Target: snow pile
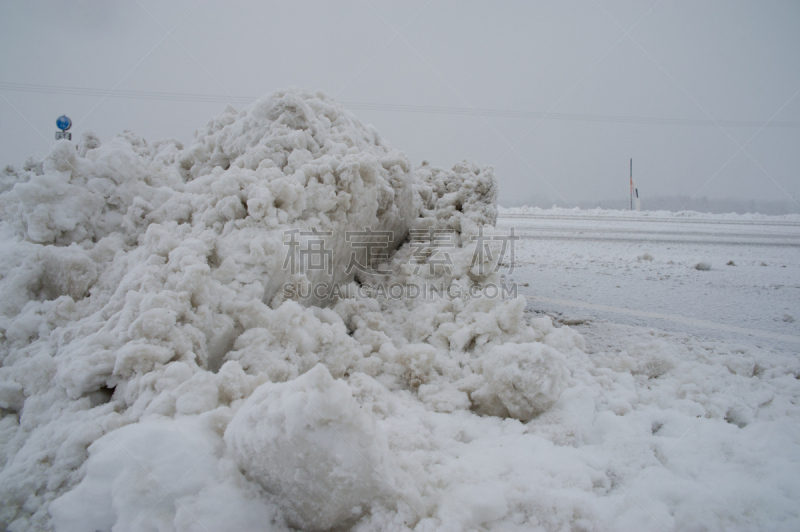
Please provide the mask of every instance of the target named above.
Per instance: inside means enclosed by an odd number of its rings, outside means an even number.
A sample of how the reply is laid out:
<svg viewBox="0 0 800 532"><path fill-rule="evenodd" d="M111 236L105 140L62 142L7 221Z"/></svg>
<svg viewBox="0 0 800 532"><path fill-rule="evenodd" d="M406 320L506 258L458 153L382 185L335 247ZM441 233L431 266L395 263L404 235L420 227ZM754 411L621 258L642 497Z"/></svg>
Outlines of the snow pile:
<svg viewBox="0 0 800 532"><path fill-rule="evenodd" d="M702 528L755 529L797 522L797 467L760 456L790 457L799 443L778 424L797 413L797 362L743 352L695 352L656 341L588 357L584 339L572 329L529 314L498 266L509 262L507 233L495 229L497 185L491 169L464 162L447 171L424 164L416 169L374 131L324 95L291 90L263 97L247 113L226 109L185 147L176 141L147 142L130 132L106 143L85 135L78 147L62 141L44 161L31 160L22 171L5 169L0 197L0 333L0 526L12 530L323 530L608 529ZM353 239L368 232L386 237L375 256ZM625 499L626 490L648 474L635 493L647 494L646 508Z"/></svg>
<svg viewBox="0 0 800 532"><path fill-rule="evenodd" d="M3 223L2 354L0 397L4 467L0 477L3 522L12 530L55 527L65 530L150 527L183 529L191 506L216 484L232 485L231 462L242 476L235 494L259 492L264 512L306 529L327 529L394 511L409 526L419 520L420 492L402 467L378 422L402 414L386 403L394 392L436 412L469 411L527 419L549 407L563 389L568 375L557 352L533 344L541 334L521 322L524 300L493 297L392 298L371 291L389 281L402 288L424 284L478 294L485 284L500 283L498 242L481 243L489 252L479 260L472 259L484 227L491 232L496 213L497 184L489 169L463 163L448 171L423 166L416 179L405 156L389 147L378 134L323 95L292 91L265 96L246 114L229 109L209 123L188 148L169 140L150 144L129 131L102 146L91 134L78 146L62 141L44 161L21 173L5 172L16 181L0 198ZM368 271L347 270L348 263L366 256L346 252L350 232L366 230L391 234L383 253L384 266ZM344 294L287 301L296 290L325 282L345 286ZM440 232L451 240L447 262L437 265L424 252ZM291 246L332 251L320 269L292 254ZM209 455L190 450L216 437L220 442ZM508 342L520 343L522 351L491 351ZM354 290L367 287L367 297Z"/></svg>

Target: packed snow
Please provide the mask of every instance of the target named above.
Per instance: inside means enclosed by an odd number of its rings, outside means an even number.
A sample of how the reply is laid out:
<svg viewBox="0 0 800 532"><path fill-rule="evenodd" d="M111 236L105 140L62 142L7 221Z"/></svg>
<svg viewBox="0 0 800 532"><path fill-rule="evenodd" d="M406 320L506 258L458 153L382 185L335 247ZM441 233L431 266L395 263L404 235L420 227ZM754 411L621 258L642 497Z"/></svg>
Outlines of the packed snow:
<svg viewBox="0 0 800 532"><path fill-rule="evenodd" d="M513 280L538 263L564 275L556 240L514 240L506 228L517 220L506 210L497 224L497 182L491 168L465 162L446 170L424 163L416 168L374 130L324 94L293 90L266 95L244 113L228 108L185 146L173 139L149 143L129 131L105 143L88 133L76 144L61 140L43 160L31 158L22 170L4 170L0 198L0 357L0 524L12 531L421 530L795 530L800 524L799 363L796 352L739 345L617 323L596 323L537 308L531 277L516 292ZM662 259L654 250L639 250L630 260L657 269ZM378 235L383 240L373 249L356 239ZM708 271L691 270L697 277L727 266L712 260Z"/></svg>
<svg viewBox="0 0 800 532"><path fill-rule="evenodd" d="M648 326L710 339L721 338L742 343L777 348L788 353L796 353L800 342L800 327L794 319L800 315L800 216L722 215L692 212L674 213L653 212L550 209L500 209L497 227L508 232L513 226L518 237L514 278L534 310L544 310L556 316L566 313L570 319L614 320L637 326Z"/></svg>

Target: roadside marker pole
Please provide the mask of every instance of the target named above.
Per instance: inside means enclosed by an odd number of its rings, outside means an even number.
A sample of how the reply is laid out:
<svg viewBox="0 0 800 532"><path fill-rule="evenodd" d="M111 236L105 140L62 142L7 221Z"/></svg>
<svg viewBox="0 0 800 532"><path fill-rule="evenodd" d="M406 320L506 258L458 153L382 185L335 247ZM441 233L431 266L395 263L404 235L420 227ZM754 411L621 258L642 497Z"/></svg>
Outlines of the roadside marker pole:
<svg viewBox="0 0 800 532"><path fill-rule="evenodd" d="M630 160L630 209L632 212L633 208L633 194L634 188L632 176L632 157Z"/></svg>

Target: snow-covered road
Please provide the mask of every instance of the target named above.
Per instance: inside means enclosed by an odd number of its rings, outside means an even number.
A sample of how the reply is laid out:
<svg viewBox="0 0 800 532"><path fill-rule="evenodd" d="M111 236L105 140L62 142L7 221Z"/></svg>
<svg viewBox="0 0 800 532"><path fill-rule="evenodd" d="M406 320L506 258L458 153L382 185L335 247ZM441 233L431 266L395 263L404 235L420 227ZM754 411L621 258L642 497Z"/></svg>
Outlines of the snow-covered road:
<svg viewBox="0 0 800 532"><path fill-rule="evenodd" d="M643 212L504 209L498 220L498 228L520 237L515 246L515 267L512 278L519 283L520 293L526 296L531 310L550 314L572 323L601 321L687 334L701 338L723 340L795 352L800 346L800 220L796 217L778 217L652 213ZM710 270L699 270L694 267L701 262L709 264ZM583 334L591 336L589 328L576 325Z"/></svg>

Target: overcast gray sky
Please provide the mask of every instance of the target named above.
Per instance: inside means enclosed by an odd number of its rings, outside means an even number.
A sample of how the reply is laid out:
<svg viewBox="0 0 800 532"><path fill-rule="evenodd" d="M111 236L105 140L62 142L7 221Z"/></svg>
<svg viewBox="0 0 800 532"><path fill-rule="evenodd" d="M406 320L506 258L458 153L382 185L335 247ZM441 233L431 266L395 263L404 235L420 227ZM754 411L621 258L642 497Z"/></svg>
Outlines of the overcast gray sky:
<svg viewBox="0 0 800 532"><path fill-rule="evenodd" d="M411 106L401 110L352 108L363 121L374 124L391 145L406 152L415 164L425 160L447 168L462 158L494 166L501 186L501 203L543 194L569 202L628 196L628 159L634 158L634 174L644 198L664 194L751 198L759 200L800 200L800 4L797 0L755 2L686 0L523 2L380 1L310 2L152 1L112 2L95 0L0 2L0 163L19 165L32 153L46 153L54 137L56 117L64 113L72 118L74 139L89 128L106 141L127 128L151 140L170 136L189 142L195 130L224 108L225 103L116 97L93 93L23 92L19 85L248 97L291 86L321 90L345 103ZM411 110L423 106L511 111L512 116L419 112ZM674 123L620 119L679 119Z"/></svg>

